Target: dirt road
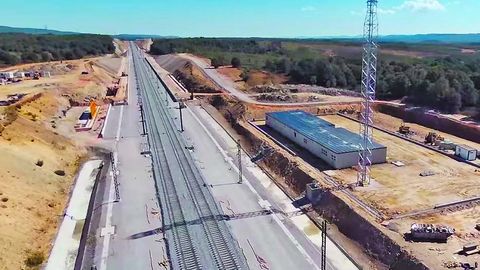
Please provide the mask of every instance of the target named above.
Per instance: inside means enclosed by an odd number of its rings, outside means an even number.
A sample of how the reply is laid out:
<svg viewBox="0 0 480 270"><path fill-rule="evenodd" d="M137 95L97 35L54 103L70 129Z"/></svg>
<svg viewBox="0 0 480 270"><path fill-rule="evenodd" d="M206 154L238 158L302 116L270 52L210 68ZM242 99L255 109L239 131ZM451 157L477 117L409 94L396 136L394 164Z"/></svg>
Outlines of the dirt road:
<svg viewBox="0 0 480 270"><path fill-rule="evenodd" d="M184 59L188 60L194 64L202 70L205 76L211 80L217 87L237 98L239 100L246 103L265 106L285 107L308 106L324 105L330 103L330 100L323 101L305 102L266 102L258 101L250 95L239 89L235 86L235 82L226 76L220 73L215 69L210 66L205 60L199 57L189 54L182 53L177 55ZM352 101L348 100L345 104L358 103L357 101ZM343 103L337 101L336 103Z"/></svg>

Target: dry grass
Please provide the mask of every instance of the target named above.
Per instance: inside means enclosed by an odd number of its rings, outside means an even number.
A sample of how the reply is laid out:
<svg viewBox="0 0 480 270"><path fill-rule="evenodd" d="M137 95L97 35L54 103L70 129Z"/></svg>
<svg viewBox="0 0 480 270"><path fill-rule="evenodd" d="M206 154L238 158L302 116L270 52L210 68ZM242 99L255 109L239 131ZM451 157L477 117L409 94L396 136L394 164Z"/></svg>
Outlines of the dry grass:
<svg viewBox="0 0 480 270"><path fill-rule="evenodd" d="M249 73L249 78L247 81L247 85L251 87L258 85L270 85L281 84L287 82L288 78L285 76L271 73L263 71L259 71L255 70Z"/></svg>
<svg viewBox="0 0 480 270"><path fill-rule="evenodd" d="M4 127L0 137L0 196L0 269L24 269L26 265L39 263L41 254L48 257L52 241L64 211L75 174L83 158L87 153L84 140L76 140L78 135L73 132L71 120L65 120L62 111L68 111L70 107L69 98L81 101L88 95L101 97L105 91L105 86L113 78L96 66L92 75L80 75L81 66L91 60L70 61L76 68L65 74L47 78L42 78L38 81L27 81L17 85L0 86L0 95L28 91L30 97L34 93L41 93L38 96L10 107L0 107L0 122ZM64 176L56 174L55 171L64 171ZM74 117L78 119L79 110ZM65 124L71 125L66 129Z"/></svg>

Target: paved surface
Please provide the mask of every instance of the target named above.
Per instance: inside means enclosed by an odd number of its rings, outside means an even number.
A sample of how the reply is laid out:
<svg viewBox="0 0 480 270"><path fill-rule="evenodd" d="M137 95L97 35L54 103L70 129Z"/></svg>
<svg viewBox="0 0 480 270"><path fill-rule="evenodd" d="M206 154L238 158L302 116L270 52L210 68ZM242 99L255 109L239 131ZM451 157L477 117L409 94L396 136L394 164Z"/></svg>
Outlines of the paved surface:
<svg viewBox="0 0 480 270"><path fill-rule="evenodd" d="M170 257L173 268L178 269L248 269L246 261L237 243L231 234L222 216L218 206L206 186L205 181L195 165L182 137L176 127L167 106L169 96L144 58L138 48L132 46L135 66L142 95L142 100L146 118L149 144L152 154L152 163L162 211L163 227L170 252Z"/></svg>
<svg viewBox="0 0 480 270"><path fill-rule="evenodd" d="M63 220L61 224L45 269L48 270L53 270L62 269L67 270L74 269L80 243L80 239L85 219L86 219L89 201L96 178L99 171L98 169L102 162L101 160L89 160L82 166L75 183L71 197Z"/></svg>
<svg viewBox="0 0 480 270"><path fill-rule="evenodd" d="M98 236L94 259L94 263L99 270L112 269L166 269L161 265L167 261L166 249L162 234L157 232L161 225L159 209L154 180L152 175L150 158L140 154L148 148L146 138L141 136L142 130L135 79L132 62L128 60L129 86L128 105L116 106L112 107L107 120L104 138L105 143L111 148L114 154L117 171L119 202L114 202L117 198L112 174L108 177L102 206L99 210L103 212L97 234ZM90 266L84 265L82 269L90 269Z"/></svg>
<svg viewBox="0 0 480 270"><path fill-rule="evenodd" d="M228 222L229 227L242 248L251 269L261 269L262 265L272 269L320 269L320 230L305 216L298 216L290 219L281 215L255 216L259 211L270 208L279 210L288 213L298 210L293 206L291 201L257 166L251 163L247 156L243 152L244 184L238 184L238 172L236 158L237 149L235 141L199 106L189 105L187 109L183 110L183 118L185 129L183 135L188 144L193 147L192 154L205 179L212 193L224 212L229 215L244 216L244 218L235 219ZM327 244L327 269L357 269L351 261L328 239ZM180 129L178 105L170 102L170 109L178 129Z"/></svg>
<svg viewBox="0 0 480 270"><path fill-rule="evenodd" d="M221 203L226 212L234 214L250 213L260 210L270 208L289 214L299 210L293 205L291 200L282 192L260 168L251 162L246 154L242 152L242 160L244 177L242 185L227 183L235 183L238 179L236 155L237 151L236 143L217 122L213 120L207 112L200 107L191 105L185 115L186 130L185 134L188 140L195 148L194 154L204 173L212 176L208 178L213 186L213 194ZM321 232L307 216L299 216L287 217L281 214L273 215L247 218L230 222L234 232L240 242L249 240L256 243L255 250L265 255L272 269L293 269L288 267L305 265L306 267L297 269L313 269L320 265ZM327 238L327 269L357 269L354 264ZM246 242L241 246L248 246ZM282 258L288 258L287 262Z"/></svg>
<svg viewBox="0 0 480 270"><path fill-rule="evenodd" d="M240 247L241 253L231 255L239 266L245 259L249 269L320 269L319 231L312 230L313 224L304 216L289 218L280 214L268 215L258 215L259 211L266 209L277 209L284 212L295 211L290 201L270 180L266 175L243 154L244 172L243 184L238 184L238 170L235 164L236 144L217 123L200 107L190 106L182 111L186 131L181 133L179 124L178 105L169 100L165 105L163 89L154 76L146 75L147 70L136 71L141 85L147 84L150 91L142 92L146 114L156 182L153 178L150 157L142 156L141 152L148 149L146 139L140 135L142 131L135 83L136 79L132 67L134 61L129 61L129 80L130 86L129 105L113 107L109 115L104 137L114 150L115 162L118 172L120 202L114 202L116 198L113 176L108 177L103 206L94 261L98 269L168 269L163 266L168 249L174 269L219 269L218 258L222 259L223 251L216 249L212 236L205 232L205 222L210 221L221 224L223 237L232 237L225 249L232 252ZM357 269L332 243L328 242L327 269ZM194 258L191 265L184 264L178 258L186 258L179 252L189 245L193 247ZM177 222L168 205L173 206L168 200L180 202L175 206L184 214L185 222ZM169 172L177 196L162 195L166 190L165 179ZM188 234L194 240L188 245L180 237L173 241L175 229ZM191 177L204 182L206 186L197 186L201 193L193 192ZM199 203L204 203L214 210L207 216L201 214ZM203 201L196 198L200 193L209 198ZM189 178L186 169L195 172ZM237 218L225 219L226 215ZM190 170L185 162L190 163Z"/></svg>

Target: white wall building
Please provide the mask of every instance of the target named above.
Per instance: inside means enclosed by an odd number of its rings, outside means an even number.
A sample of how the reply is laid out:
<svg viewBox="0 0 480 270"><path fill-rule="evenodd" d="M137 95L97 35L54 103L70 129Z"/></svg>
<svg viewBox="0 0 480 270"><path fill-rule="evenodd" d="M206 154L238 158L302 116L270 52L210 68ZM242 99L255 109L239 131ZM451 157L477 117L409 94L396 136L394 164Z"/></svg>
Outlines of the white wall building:
<svg viewBox="0 0 480 270"><path fill-rule="evenodd" d="M352 167L357 165L361 148L362 138L357 134L351 132L343 128L337 128L331 123L303 111L297 110L293 111L266 113L266 124L273 129L297 144L323 160L334 168L337 169ZM374 142L371 146L373 157L372 164L386 162L386 157L387 147Z"/></svg>
<svg viewBox="0 0 480 270"><path fill-rule="evenodd" d="M477 150L467 145L461 145L463 144L459 145L456 145L455 151L455 155L464 159L465 160L469 161L473 161L476 160L477 152Z"/></svg>
<svg viewBox="0 0 480 270"><path fill-rule="evenodd" d="M0 72L0 78L9 79L13 79L14 77L14 73L12 72Z"/></svg>

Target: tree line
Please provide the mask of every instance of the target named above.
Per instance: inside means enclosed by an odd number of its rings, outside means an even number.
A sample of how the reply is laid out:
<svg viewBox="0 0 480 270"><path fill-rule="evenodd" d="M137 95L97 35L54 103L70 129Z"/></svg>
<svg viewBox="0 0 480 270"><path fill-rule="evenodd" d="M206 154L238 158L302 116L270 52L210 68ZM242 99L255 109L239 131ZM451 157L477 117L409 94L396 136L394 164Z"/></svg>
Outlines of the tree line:
<svg viewBox="0 0 480 270"><path fill-rule="evenodd" d="M377 97L384 100L403 99L408 103L435 108L448 113L455 113L463 108L475 106L480 107L480 57L475 55L471 57L452 56L428 57L419 60L408 57L397 60L381 60L378 65ZM314 84L326 87L342 88L360 91L362 70L361 61L361 55L354 57L333 56L329 57L323 56L312 57L312 53L294 53L279 40L229 39L191 38L189 39L169 39L155 40L151 48L151 54L162 54L186 52L207 55L214 51L212 62L215 66L233 63L240 67L240 59L227 59L228 53L243 53L251 55L270 55L261 68L270 72L288 75L290 83ZM302 51L308 52L308 47L302 47Z"/></svg>
<svg viewBox="0 0 480 270"><path fill-rule="evenodd" d="M81 34L69 35L37 35L13 33L4 33L0 35L0 66L4 66L15 65L21 63L28 63L78 59L87 56L94 56L113 53L115 49L112 37L104 35Z"/></svg>

